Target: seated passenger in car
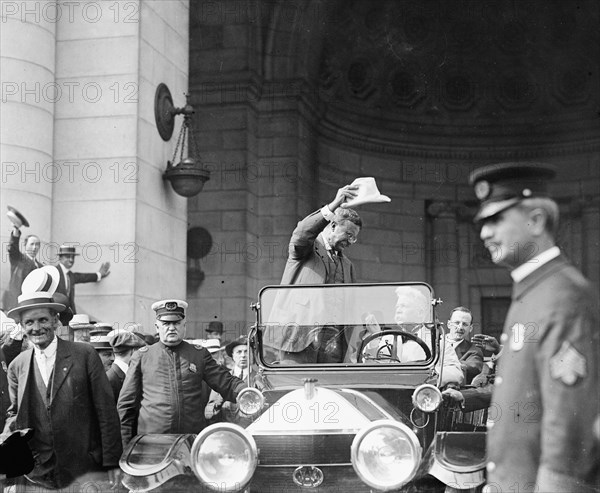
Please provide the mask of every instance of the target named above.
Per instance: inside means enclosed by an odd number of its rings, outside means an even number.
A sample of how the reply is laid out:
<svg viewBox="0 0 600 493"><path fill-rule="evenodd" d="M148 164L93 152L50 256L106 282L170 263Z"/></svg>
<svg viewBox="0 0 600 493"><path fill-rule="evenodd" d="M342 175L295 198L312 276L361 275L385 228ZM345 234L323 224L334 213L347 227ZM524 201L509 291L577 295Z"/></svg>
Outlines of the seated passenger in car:
<svg viewBox="0 0 600 493"><path fill-rule="evenodd" d="M418 289L414 287L398 287L396 291L397 299L395 307L394 320L399 328L416 336L420 339L431 349L431 329L425 322L430 311L428 298ZM410 339L402 342L400 338L396 338L396 353L391 355L394 336L390 335L381 336L376 347L371 343L363 351L368 359L386 358L398 361L403 363L417 361L424 361L426 357L425 351L418 343ZM442 374L442 385L453 384L459 385L463 383L464 377L460 362L451 343L444 338L443 355L443 365L440 364L441 358L436 367L436 371ZM369 333L375 333L381 330L377 321L372 321L369 325Z"/></svg>

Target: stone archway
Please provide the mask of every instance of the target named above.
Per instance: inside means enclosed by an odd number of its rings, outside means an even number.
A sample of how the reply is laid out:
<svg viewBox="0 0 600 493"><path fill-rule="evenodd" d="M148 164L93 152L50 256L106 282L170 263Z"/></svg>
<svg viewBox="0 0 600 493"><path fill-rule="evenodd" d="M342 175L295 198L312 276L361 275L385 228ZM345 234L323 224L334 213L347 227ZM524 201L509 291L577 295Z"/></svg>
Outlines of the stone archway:
<svg viewBox="0 0 600 493"><path fill-rule="evenodd" d="M286 245L296 220L327 200L337 187L357 176L375 176L394 207L370 206L361 211L367 225L363 241L354 248L353 256L362 280L417 279L441 284L449 302L477 303L474 286L509 283L496 269L469 258L478 254L477 239L470 225L468 209L474 196L467 185L468 171L479 164L510 159L545 160L557 164L562 171L556 191L564 204L570 231L579 231L566 247L593 280L600 278L597 248L598 228L581 228L598 218L598 175L593 171L600 160L600 125L596 114L600 104L598 2L506 2L338 1L324 2L306 0L295 2L218 2L191 4L190 55L190 92L200 114L198 132L205 161L214 171L202 195L190 201L189 224L208 228L215 240L214 251L207 258L206 279L198 292L187 294L197 301L199 319L230 314L238 334L253 317L245 308L263 284L278 283L285 261ZM567 205L572 196L586 203L586 211ZM448 259L439 260L445 248ZM440 238L446 243L439 252Z"/></svg>

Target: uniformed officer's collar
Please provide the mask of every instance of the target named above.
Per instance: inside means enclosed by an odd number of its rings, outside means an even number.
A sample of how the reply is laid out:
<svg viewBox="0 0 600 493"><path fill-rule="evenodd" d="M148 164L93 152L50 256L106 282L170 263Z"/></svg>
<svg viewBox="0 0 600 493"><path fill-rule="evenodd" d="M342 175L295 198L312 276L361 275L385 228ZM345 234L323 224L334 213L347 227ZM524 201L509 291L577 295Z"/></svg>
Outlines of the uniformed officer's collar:
<svg viewBox="0 0 600 493"><path fill-rule="evenodd" d="M182 340L178 343L175 345L167 345L163 342L159 340L157 344L161 344L164 348L174 350L180 347L181 347L181 345L184 341Z"/></svg>
<svg viewBox="0 0 600 493"><path fill-rule="evenodd" d="M561 252L558 246L553 246L526 262L516 268L509 273L516 284L520 282L539 268L548 262L559 256Z"/></svg>

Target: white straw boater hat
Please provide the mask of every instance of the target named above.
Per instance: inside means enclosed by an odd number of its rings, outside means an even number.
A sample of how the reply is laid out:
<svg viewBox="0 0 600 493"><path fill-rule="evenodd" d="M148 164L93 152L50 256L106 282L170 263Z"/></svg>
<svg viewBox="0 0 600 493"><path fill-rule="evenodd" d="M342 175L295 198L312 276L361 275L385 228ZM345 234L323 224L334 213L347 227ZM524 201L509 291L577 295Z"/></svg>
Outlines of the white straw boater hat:
<svg viewBox="0 0 600 493"><path fill-rule="evenodd" d="M54 301L53 297L59 282L59 273L56 267L52 266L45 266L41 268L33 270L25 279L22 284L22 294L17 297L18 305L7 312L7 316L17 321L20 321L20 315L22 311L34 308L50 308L60 313L66 309L65 305Z"/></svg>

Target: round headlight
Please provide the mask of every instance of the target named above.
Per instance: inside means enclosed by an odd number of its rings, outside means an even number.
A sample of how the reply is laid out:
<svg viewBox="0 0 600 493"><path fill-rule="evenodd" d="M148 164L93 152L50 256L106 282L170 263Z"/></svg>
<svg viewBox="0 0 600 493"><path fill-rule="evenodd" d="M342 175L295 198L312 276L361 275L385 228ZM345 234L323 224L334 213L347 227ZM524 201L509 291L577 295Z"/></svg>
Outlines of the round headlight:
<svg viewBox="0 0 600 493"><path fill-rule="evenodd" d="M428 413L436 411L442 403L443 398L439 389L433 385L427 384L423 384L416 388L412 396L412 400L413 406L423 412Z"/></svg>
<svg viewBox="0 0 600 493"><path fill-rule="evenodd" d="M191 462L193 471L197 478L209 489L215 491L236 491L242 488L250 481L258 463L257 449L256 444L251 434L244 429L236 425L227 423L219 423L206 428L195 438L191 451Z"/></svg>
<svg viewBox="0 0 600 493"><path fill-rule="evenodd" d="M247 415L252 416L258 413L263 407L265 400L264 396L261 391L255 388L250 387L242 389L236 399L240 411Z"/></svg>
<svg viewBox="0 0 600 493"><path fill-rule="evenodd" d="M356 435L351 448L351 456L353 468L362 481L373 488L385 491L396 489L410 481L414 476L420 462L422 450L417 437L406 425L398 422L387 420L374 421L368 428L362 430Z"/></svg>

